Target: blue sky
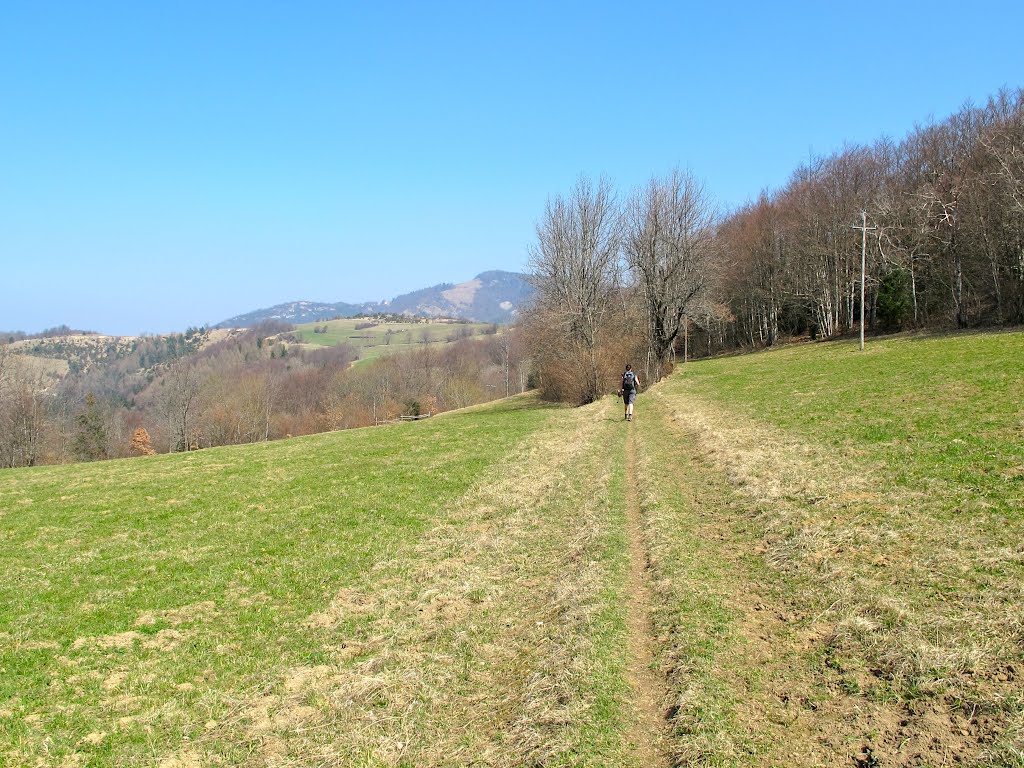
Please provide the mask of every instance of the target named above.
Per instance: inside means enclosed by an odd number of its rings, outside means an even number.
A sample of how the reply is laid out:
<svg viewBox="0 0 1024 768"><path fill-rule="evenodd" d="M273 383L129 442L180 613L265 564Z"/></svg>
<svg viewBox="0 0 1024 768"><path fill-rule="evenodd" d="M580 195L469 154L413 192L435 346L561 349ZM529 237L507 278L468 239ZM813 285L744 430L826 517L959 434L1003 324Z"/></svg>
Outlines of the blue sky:
<svg viewBox="0 0 1024 768"><path fill-rule="evenodd" d="M34 331L61 323L119 334L174 331L289 300L377 300L442 281L463 281L486 269L524 270L534 225L548 195L565 192L580 173L610 176L623 192L678 165L700 176L723 206L733 206L781 184L810 151L821 154L886 135L899 138L916 123L946 116L968 100L980 103L1002 86L1024 86L1024 2L720 3L196 3L8 2L0 5L0 329Z"/></svg>

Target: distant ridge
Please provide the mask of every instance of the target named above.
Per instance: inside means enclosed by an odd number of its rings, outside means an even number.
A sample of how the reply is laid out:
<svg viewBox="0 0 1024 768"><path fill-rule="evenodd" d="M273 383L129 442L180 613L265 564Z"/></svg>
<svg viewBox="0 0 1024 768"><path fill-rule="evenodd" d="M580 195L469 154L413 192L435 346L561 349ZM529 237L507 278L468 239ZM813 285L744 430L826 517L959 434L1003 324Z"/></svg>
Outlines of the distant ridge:
<svg viewBox="0 0 1024 768"><path fill-rule="evenodd" d="M481 273L471 280L459 284L443 283L401 295L389 301L354 304L344 302L328 303L305 301L294 301L256 310L224 320L215 328L232 328L249 327L267 320L278 320L296 324L315 322L335 317L350 317L362 314L391 313L435 317L450 317L481 322L506 323L513 321L520 310L532 297L534 289L524 274L495 270Z"/></svg>
<svg viewBox="0 0 1024 768"><path fill-rule="evenodd" d="M267 320L280 320L294 324L312 322L336 316L349 317L357 315L364 311L361 306L341 302L334 304L304 301L296 301L279 304L268 308L256 310L230 318L214 326L216 328L241 328L250 327Z"/></svg>

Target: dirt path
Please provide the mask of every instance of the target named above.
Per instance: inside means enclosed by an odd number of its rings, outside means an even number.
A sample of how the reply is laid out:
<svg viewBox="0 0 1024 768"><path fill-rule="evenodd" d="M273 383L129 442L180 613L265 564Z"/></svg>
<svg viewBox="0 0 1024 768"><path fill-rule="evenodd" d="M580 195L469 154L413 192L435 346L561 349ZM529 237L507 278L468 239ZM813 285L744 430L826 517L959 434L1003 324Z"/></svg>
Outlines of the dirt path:
<svg viewBox="0 0 1024 768"><path fill-rule="evenodd" d="M636 746L637 766L669 766L667 738L667 727L664 710L667 692L664 682L653 668L655 656L653 639L651 635L651 597L648 585L649 571L649 559L644 537L637 488L635 437L632 429L628 429L626 440L626 510L630 557L630 563L626 586L629 666L628 675L634 694L637 717L630 729L630 739Z"/></svg>

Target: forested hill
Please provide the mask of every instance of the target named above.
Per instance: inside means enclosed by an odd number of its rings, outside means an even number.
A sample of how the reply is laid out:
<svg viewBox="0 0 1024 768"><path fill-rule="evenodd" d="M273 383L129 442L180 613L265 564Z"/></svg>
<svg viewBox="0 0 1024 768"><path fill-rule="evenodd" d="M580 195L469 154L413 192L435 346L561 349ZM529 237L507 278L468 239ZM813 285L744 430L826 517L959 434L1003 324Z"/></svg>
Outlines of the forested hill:
<svg viewBox="0 0 1024 768"><path fill-rule="evenodd" d="M293 324L300 324L338 317L353 317L366 312L364 305L349 304L344 302L332 303L305 301L292 301L256 310L232 317L214 326L216 328L246 328L255 326L264 321L277 320Z"/></svg>
<svg viewBox="0 0 1024 768"><path fill-rule="evenodd" d="M280 320L295 324L315 322L336 317L351 317L362 314L393 313L438 317L450 317L482 322L510 323L533 294L533 289L524 274L495 270L480 273L471 280L459 284L443 283L398 296L390 301L355 303L326 303L306 301L295 301L257 310L230 318L218 324L217 328L250 327L266 320Z"/></svg>

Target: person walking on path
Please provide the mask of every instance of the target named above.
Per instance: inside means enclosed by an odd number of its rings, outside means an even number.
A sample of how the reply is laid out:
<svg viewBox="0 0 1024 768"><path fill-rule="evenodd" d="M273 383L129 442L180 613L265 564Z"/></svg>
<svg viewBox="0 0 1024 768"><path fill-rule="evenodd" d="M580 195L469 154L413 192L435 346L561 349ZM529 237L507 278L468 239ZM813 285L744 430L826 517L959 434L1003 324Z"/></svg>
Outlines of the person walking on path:
<svg viewBox="0 0 1024 768"><path fill-rule="evenodd" d="M630 364L627 364L622 377L622 382L620 393L623 398L625 409L625 421L632 421L635 398L640 385L639 379L633 370Z"/></svg>

